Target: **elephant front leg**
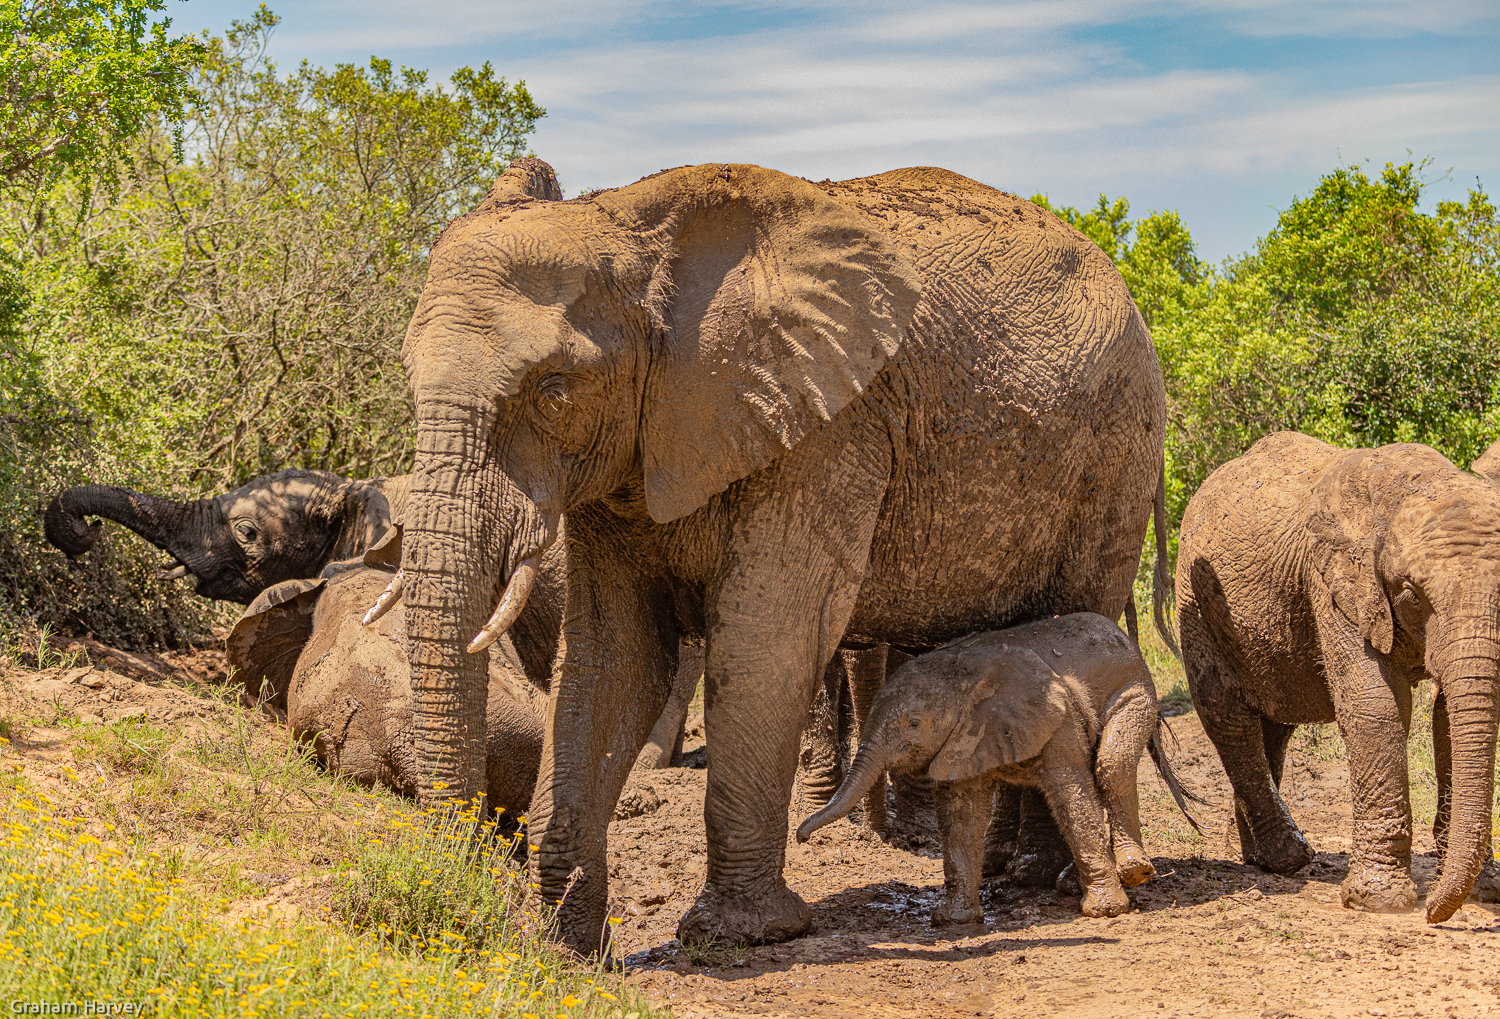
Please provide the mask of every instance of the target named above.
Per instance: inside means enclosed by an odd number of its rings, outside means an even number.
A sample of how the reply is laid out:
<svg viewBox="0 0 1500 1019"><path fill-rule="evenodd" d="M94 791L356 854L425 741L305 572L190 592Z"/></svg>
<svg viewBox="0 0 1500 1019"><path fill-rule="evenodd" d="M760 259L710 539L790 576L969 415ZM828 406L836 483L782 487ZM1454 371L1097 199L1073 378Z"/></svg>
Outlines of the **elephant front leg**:
<svg viewBox="0 0 1500 1019"><path fill-rule="evenodd" d="M1325 659L1340 728L1348 754L1352 807L1351 862L1340 892L1345 907L1369 912L1404 912L1415 908L1419 896L1411 877L1411 812L1409 799L1406 743L1410 714L1411 687L1404 676L1398 676L1366 645L1356 651L1351 640L1325 641ZM1339 654L1329 655L1329 643L1338 647Z"/></svg>
<svg viewBox="0 0 1500 1019"><path fill-rule="evenodd" d="M984 917L980 897L986 831L990 822L997 781L986 776L944 785L936 791L936 816L943 846L945 901L934 909L931 918L934 926L984 923Z"/></svg>
<svg viewBox="0 0 1500 1019"><path fill-rule="evenodd" d="M556 925L564 944L587 955L608 949L605 925L608 892L606 845L608 826L622 788L641 749L667 700L679 645L669 588L662 579L626 572L623 565L643 558L619 547L613 528L596 526L595 513L579 513L569 519L569 609L561 661L554 677L535 795L529 813L532 874L545 901L557 904Z"/></svg>
<svg viewBox="0 0 1500 1019"><path fill-rule="evenodd" d="M783 941L806 932L812 919L807 905L783 882L788 810L802 731L817 683L840 642L856 602L884 490L884 479L870 476L868 454L856 445L810 451L811 460L800 464L802 447L744 487L718 578L710 584L705 600L707 639L705 710L710 757L705 807L709 868L704 889L679 926L679 939L759 943Z"/></svg>

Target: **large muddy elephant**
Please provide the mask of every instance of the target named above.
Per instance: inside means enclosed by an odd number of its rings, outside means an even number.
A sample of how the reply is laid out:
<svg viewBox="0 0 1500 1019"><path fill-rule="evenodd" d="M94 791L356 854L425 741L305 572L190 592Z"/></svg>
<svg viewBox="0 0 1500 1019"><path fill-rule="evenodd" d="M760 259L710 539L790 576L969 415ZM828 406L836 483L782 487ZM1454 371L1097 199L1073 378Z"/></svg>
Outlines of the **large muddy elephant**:
<svg viewBox="0 0 1500 1019"><path fill-rule="evenodd" d="M940 169L914 168L849 182L816 184L747 164L669 170L627 187L565 202L528 197L535 167L514 166L479 207L443 231L403 348L419 425L402 563L424 800L471 796L483 780L484 648L524 600L537 557L554 543L566 512L569 567L566 623L532 818L533 870L568 942L585 952L600 949L607 896L605 833L624 778L667 697L680 636L706 637L708 879L679 936L765 942L804 933L811 913L782 880L789 795L812 693L841 640L917 648L1047 615L1092 609L1115 619L1126 607L1161 475L1166 398L1152 340L1113 264L1080 233L1039 207Z"/></svg>
<svg viewBox="0 0 1500 1019"><path fill-rule="evenodd" d="M1338 722L1347 748L1353 805L1352 858L1341 896L1348 907L1386 911L1411 909L1418 898L1410 873L1412 827L1406 752L1414 684L1427 675L1437 684L1433 729L1440 798L1436 835L1443 854L1441 879L1427 897L1427 918L1438 923L1456 911L1490 858L1500 639L1500 488L1456 468L1434 450L1414 443L1346 451L1296 433L1279 431L1213 473L1188 504L1181 527L1176 585L1184 662L1195 705L1235 790L1235 809L1245 861L1278 873L1293 873L1314 857L1278 791L1288 741L1298 724Z"/></svg>
<svg viewBox="0 0 1500 1019"><path fill-rule="evenodd" d="M115 486L88 485L69 488L51 501L43 519L48 542L74 558L88 551L96 541L103 521L86 522L89 515L117 521L176 559L167 577L195 576L198 595L248 604L262 591L285 580L315 578L331 562L356 557L381 538L404 511L409 478L350 479L320 470L286 470L255 479L229 493L188 501L171 500Z"/></svg>

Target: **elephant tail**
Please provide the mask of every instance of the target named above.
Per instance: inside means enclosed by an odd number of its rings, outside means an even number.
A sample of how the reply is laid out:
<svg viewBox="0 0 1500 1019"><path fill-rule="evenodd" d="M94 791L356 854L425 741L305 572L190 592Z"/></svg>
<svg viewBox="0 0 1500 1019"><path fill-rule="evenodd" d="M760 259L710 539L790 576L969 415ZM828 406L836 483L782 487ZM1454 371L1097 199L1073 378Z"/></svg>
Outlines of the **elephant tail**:
<svg viewBox="0 0 1500 1019"><path fill-rule="evenodd" d="M1165 464L1163 460L1153 505L1153 518L1156 553L1153 575L1153 615L1157 631L1174 656L1181 660L1181 651L1168 626L1165 617L1166 600L1171 586L1167 573L1168 541L1165 504Z"/></svg>
<svg viewBox="0 0 1500 1019"><path fill-rule="evenodd" d="M1203 805L1207 805L1207 801L1189 791L1184 790L1171 766L1161 741L1159 728L1157 733L1153 734L1148 743L1148 750L1158 772L1182 812L1195 831L1202 836L1207 834L1190 812L1186 801L1190 799L1194 802ZM1162 719L1158 721L1161 728L1166 726L1166 720Z"/></svg>

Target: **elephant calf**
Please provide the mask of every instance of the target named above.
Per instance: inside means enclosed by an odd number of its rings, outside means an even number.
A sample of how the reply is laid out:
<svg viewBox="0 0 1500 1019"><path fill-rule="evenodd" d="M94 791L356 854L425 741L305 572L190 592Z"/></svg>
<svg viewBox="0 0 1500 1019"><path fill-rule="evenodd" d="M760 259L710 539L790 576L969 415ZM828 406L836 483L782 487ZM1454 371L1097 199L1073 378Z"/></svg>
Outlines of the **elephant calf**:
<svg viewBox="0 0 1500 1019"><path fill-rule="evenodd" d="M361 626L361 617L390 580L389 573L360 567L326 579L285 581L260 593L227 638L228 661L249 690L284 712L295 738L311 744L326 768L366 785L379 784L413 797L417 789L413 700L402 613L390 613L373 626ZM486 794L489 804L519 813L529 806L541 755L546 694L530 681L507 636L488 649L487 755Z"/></svg>
<svg viewBox="0 0 1500 1019"><path fill-rule="evenodd" d="M1157 702L1150 673L1137 650L1113 622L1094 613L1080 613L967 637L914 659L895 671L874 699L864 737L848 777L830 803L802 823L796 835L804 843L814 830L848 813L883 772L924 773L937 782L937 813L944 851L946 900L933 911L934 925L983 922L979 893L986 831L996 790L1001 781L1040 788L1057 818L1085 887L1081 910L1088 916L1115 916L1129 909L1124 889L1151 880L1156 871L1141 845L1136 770L1142 751L1148 747L1180 805L1183 798L1156 742Z"/></svg>

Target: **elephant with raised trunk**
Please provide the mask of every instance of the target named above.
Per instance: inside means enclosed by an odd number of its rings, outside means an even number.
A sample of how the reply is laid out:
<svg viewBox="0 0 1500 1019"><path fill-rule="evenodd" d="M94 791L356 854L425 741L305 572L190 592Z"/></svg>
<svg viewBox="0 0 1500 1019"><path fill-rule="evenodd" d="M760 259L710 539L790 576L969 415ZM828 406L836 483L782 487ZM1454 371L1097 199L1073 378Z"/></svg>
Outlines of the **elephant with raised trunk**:
<svg viewBox="0 0 1500 1019"><path fill-rule="evenodd" d="M195 500L177 501L114 486L87 485L68 489L51 501L43 518L47 541L73 558L86 553L96 542L103 521L87 522L89 516L117 521L175 558L167 578L194 575L199 596L248 604L266 588L284 581L317 577L329 563L358 556L381 538L404 511L408 477L349 479L321 470L286 470L254 479L232 492Z"/></svg>
<svg viewBox="0 0 1500 1019"><path fill-rule="evenodd" d="M1442 876L1427 897L1428 922L1445 921L1461 904L1490 859L1500 648L1500 487L1457 469L1436 451L1413 443L1347 451L1290 431L1270 435L1212 474L1190 501L1182 522L1176 583L1184 662L1195 705L1234 788L1236 817L1245 861L1276 873L1292 873L1314 857L1278 790L1288 743L1297 724L1337 722L1347 747L1353 805L1352 857L1341 895L1346 907L1399 912L1416 906L1417 890L1410 877L1412 826L1406 751L1415 683L1430 676L1438 688L1432 723L1440 802L1435 832L1442 855Z"/></svg>
<svg viewBox="0 0 1500 1019"><path fill-rule="evenodd" d="M568 943L586 952L600 949L607 901L606 829L629 768L665 703L681 637L706 637L705 704L710 760L705 806L709 876L679 936L764 943L803 934L811 912L782 880L790 790L813 691L841 640L918 649L1047 615L1090 610L1118 619L1129 597L1161 475L1166 400L1154 346L1117 270L1094 244L1048 211L944 170L919 167L848 182L815 184L756 166L718 164L669 170L632 185L561 203L518 196L526 168L513 168L484 202L441 234L403 349L419 425L402 563L424 800L472 796L483 780L484 648L514 613L566 514L569 571L563 654L555 678L532 821L533 871Z"/></svg>

